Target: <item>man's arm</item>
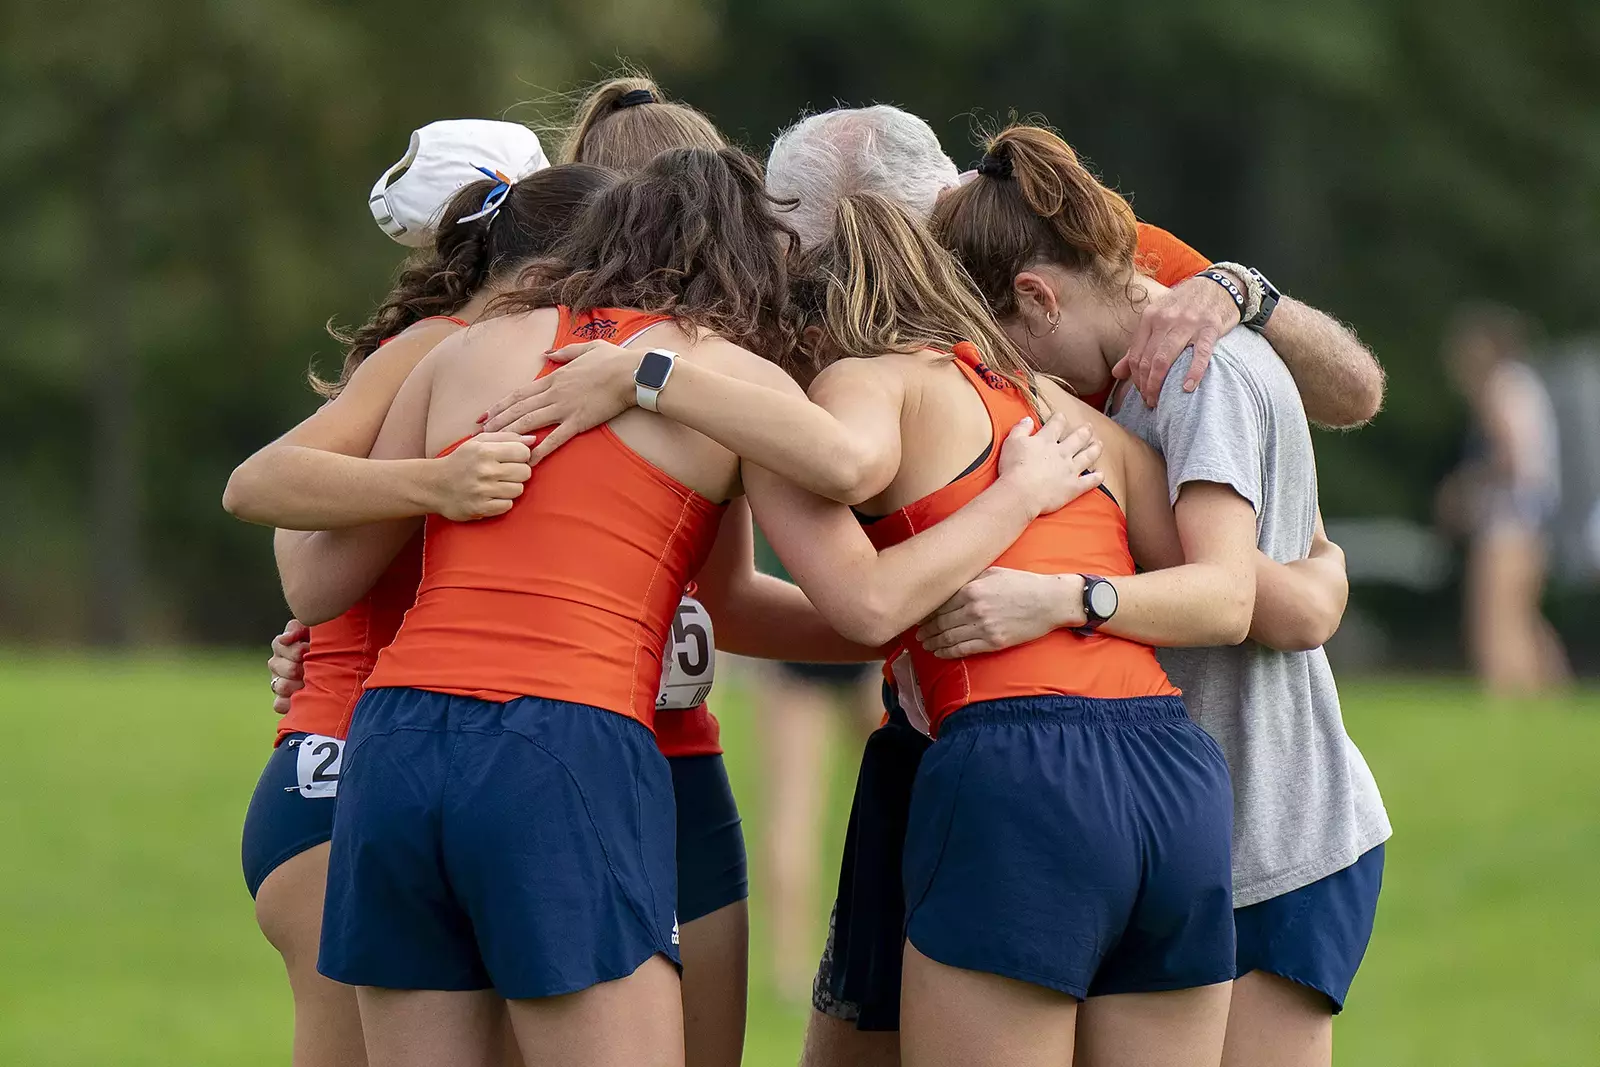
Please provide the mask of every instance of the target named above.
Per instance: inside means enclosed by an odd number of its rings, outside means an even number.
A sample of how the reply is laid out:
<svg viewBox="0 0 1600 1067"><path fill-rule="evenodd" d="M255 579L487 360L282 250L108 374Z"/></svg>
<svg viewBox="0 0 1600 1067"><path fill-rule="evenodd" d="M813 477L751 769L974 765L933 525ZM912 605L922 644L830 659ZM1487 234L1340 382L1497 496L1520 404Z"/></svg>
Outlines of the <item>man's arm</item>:
<svg viewBox="0 0 1600 1067"><path fill-rule="evenodd" d="M1373 353L1352 330L1329 315L1284 295L1263 331L1296 382L1309 421L1328 428L1354 428L1369 422L1381 410L1385 389L1385 374Z"/></svg>

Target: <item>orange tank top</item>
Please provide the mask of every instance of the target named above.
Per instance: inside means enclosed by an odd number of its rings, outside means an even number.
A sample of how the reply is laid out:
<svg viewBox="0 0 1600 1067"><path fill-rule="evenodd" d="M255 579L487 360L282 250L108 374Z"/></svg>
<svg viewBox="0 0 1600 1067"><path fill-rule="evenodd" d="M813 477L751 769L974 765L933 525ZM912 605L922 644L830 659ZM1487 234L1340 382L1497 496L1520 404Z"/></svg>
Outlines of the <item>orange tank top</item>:
<svg viewBox="0 0 1600 1067"><path fill-rule="evenodd" d="M689 489L630 449L607 425L577 435L540 464L513 507L503 516L459 524L435 515L426 519L421 586L394 642L381 653L366 688L401 686L500 701L526 696L580 703L627 715L652 728L664 649L682 591L706 560L725 508ZM628 310L596 309L575 316L562 307L554 346L600 337L630 337L666 318Z"/></svg>
<svg viewBox="0 0 1600 1067"><path fill-rule="evenodd" d="M919 703L934 736L944 717L973 702L1057 694L1101 698L1120 698L1178 694L1162 670L1152 647L1105 634L1082 635L1058 628L1029 644L955 660L939 659L923 649L912 628L900 637L901 657L909 657L910 678L894 675L903 690L909 681L917 693L901 697ZM1104 576L1134 574L1123 511L1108 492L1094 490L1055 512L1037 518L994 565L1039 573L1084 573ZM894 513L864 524L870 540L880 550L908 539L953 514L997 479L1001 442L1018 420L1033 415L1020 390L982 365L976 347L966 342L955 347L956 364L983 401L992 425L993 444L983 462L958 479Z"/></svg>
<svg viewBox="0 0 1600 1067"><path fill-rule="evenodd" d="M1141 222L1137 226L1137 241L1135 264L1139 270L1168 288L1173 287L1209 267L1211 262L1200 253L1172 234L1156 226Z"/></svg>
<svg viewBox="0 0 1600 1067"><path fill-rule="evenodd" d="M304 656L304 687L291 697L290 709L279 721L276 744L292 733L304 732L343 738L348 730L350 715L381 650L392 640L415 597L421 573L421 538L417 537L407 544L365 597L337 618L311 628L311 642ZM470 324L453 316L428 316L418 322L444 320L464 328ZM396 334L380 341L380 348L400 335Z"/></svg>

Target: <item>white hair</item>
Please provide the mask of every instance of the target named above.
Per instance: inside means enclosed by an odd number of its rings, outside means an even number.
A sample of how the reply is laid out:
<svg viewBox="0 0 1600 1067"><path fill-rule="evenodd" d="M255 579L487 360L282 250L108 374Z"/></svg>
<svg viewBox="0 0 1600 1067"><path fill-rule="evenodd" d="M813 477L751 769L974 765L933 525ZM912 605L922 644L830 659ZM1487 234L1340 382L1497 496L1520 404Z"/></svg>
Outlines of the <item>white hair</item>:
<svg viewBox="0 0 1600 1067"><path fill-rule="evenodd" d="M837 206L842 197L863 192L877 193L893 200L921 219L929 216L940 192L959 183L959 170L941 146L933 129L922 119L899 108L882 104L864 108L839 108L806 117L778 134L768 158L766 181L769 193L799 202L786 216L807 248L821 243L832 233Z"/></svg>

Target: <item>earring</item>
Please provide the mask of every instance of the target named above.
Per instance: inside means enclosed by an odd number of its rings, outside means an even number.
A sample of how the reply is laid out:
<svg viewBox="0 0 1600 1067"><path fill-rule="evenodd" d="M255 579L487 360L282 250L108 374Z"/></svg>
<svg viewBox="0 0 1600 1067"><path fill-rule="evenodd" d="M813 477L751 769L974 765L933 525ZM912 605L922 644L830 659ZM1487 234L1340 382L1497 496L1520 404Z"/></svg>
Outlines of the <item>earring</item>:
<svg viewBox="0 0 1600 1067"><path fill-rule="evenodd" d="M1053 334L1057 332L1059 328L1061 320L1061 311L1058 309L1046 317L1050 325L1050 333Z"/></svg>

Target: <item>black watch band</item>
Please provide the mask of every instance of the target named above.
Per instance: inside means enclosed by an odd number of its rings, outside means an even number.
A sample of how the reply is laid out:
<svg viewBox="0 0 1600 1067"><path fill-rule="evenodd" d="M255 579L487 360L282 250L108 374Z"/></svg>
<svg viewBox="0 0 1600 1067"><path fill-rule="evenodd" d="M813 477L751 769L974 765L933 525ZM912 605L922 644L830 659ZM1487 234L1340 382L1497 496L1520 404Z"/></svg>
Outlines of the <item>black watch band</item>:
<svg viewBox="0 0 1600 1067"><path fill-rule="evenodd" d="M1086 621L1083 626L1075 628L1074 632L1084 636L1095 633L1102 624L1112 618L1117 611L1119 600L1115 586L1102 576L1085 574L1081 577L1083 582L1083 608Z"/></svg>
<svg viewBox="0 0 1600 1067"><path fill-rule="evenodd" d="M1260 333L1265 328L1282 297L1281 292L1257 269L1250 267L1248 270L1251 276L1261 285L1262 291L1261 303L1256 315L1241 324Z"/></svg>

